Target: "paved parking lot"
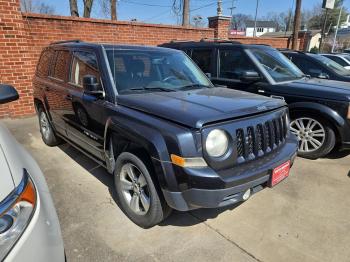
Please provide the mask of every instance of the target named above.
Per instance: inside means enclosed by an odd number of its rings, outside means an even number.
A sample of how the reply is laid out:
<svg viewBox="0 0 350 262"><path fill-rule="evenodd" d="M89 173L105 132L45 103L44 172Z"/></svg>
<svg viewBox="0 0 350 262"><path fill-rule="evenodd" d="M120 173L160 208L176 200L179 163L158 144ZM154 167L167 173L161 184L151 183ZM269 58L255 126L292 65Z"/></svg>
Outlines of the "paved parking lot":
<svg viewBox="0 0 350 262"><path fill-rule="evenodd" d="M66 144L53 148L45 146L38 131L36 118L3 121L19 141L25 146L38 162L46 178L53 197L61 225L68 261L226 261L350 261L350 173L350 155L336 154L327 159L312 161L298 158L289 178L273 189L266 189L253 196L250 200L235 208L212 210L199 210L185 213L175 212L162 224L151 229L145 230L138 227L128 220L114 201L113 178L100 167Z"/></svg>

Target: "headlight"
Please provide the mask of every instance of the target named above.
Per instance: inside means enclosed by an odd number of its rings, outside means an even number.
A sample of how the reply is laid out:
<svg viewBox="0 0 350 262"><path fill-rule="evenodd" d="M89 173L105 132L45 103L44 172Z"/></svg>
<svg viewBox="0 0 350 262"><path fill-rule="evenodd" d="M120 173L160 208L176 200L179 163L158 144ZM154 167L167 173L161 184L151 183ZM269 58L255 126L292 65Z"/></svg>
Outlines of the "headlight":
<svg viewBox="0 0 350 262"><path fill-rule="evenodd" d="M205 145L206 145L206 152L212 157L220 157L224 155L227 152L228 148L228 138L224 130L214 129L208 134Z"/></svg>
<svg viewBox="0 0 350 262"><path fill-rule="evenodd" d="M34 185L31 180L27 172L24 171L23 179L16 189L3 201L0 204L0 262L4 259L22 234L29 223L34 212L36 203L36 193Z"/></svg>

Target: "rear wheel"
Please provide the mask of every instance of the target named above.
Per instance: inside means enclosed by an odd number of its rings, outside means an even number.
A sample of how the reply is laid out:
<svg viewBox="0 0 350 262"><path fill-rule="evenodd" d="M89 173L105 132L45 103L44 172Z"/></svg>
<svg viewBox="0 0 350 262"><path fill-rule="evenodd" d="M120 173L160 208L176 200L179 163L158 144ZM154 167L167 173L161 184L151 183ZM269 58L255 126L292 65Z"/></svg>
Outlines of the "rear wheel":
<svg viewBox="0 0 350 262"><path fill-rule="evenodd" d="M114 176L116 189L120 205L127 216L136 224L144 228L148 228L158 224L170 214L170 208L161 197L161 193L157 190L150 173L151 172L140 158L133 154L125 152L118 157Z"/></svg>
<svg viewBox="0 0 350 262"><path fill-rule="evenodd" d="M39 124L40 130L42 137L42 139L46 145L51 146L55 146L59 144L60 144L61 140L55 134L50 122L49 121L46 112L42 109L44 108L39 108L38 114L39 118Z"/></svg>
<svg viewBox="0 0 350 262"><path fill-rule="evenodd" d="M291 121L290 128L291 132L297 136L299 144L298 155L302 157L314 159L325 156L334 148L336 140L334 131L327 121L317 117L309 115L301 115L296 117Z"/></svg>

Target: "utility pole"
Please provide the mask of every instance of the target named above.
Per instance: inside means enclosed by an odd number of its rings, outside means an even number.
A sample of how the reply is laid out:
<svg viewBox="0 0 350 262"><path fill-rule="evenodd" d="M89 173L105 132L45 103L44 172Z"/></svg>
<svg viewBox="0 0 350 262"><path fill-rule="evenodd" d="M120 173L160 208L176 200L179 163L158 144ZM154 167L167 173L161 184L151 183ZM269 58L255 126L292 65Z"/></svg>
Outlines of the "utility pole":
<svg viewBox="0 0 350 262"><path fill-rule="evenodd" d="M257 17L259 4L259 0L257 0L256 3L256 9L255 13L254 26L253 37L256 37L257 21Z"/></svg>
<svg viewBox="0 0 350 262"><path fill-rule="evenodd" d="M189 16L190 18L189 10L190 0L183 0L183 16L182 25L185 26L189 26L189 19L190 21Z"/></svg>
<svg viewBox="0 0 350 262"><path fill-rule="evenodd" d="M323 41L326 35L326 27L328 16L328 8L325 8L325 16L322 29L321 34L319 49L320 53L322 51L323 43Z"/></svg>
<svg viewBox="0 0 350 262"><path fill-rule="evenodd" d="M337 24L336 30L334 36L332 48L331 52L333 53L335 48L337 35L340 22L342 12L343 6L342 4L340 11L339 10L339 14Z"/></svg>
<svg viewBox="0 0 350 262"><path fill-rule="evenodd" d="M296 5L294 19L293 32L292 49L295 50L297 49L298 38L298 34L300 26L301 14L301 4L302 0L296 0Z"/></svg>

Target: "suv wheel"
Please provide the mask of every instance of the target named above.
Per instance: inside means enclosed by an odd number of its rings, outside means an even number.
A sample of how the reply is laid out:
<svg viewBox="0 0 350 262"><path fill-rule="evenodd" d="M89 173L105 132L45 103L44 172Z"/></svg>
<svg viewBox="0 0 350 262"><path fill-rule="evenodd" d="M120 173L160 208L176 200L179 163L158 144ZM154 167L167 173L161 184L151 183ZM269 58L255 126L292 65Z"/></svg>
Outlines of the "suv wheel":
<svg viewBox="0 0 350 262"><path fill-rule="evenodd" d="M148 228L158 224L168 216L170 208L160 196L160 195L146 166L142 160L136 156L128 152L124 152L117 159L114 177L118 200L125 214L136 224L144 228Z"/></svg>
<svg viewBox="0 0 350 262"><path fill-rule="evenodd" d="M315 159L326 155L334 148L336 140L334 131L327 122L319 118L312 116L299 116L291 121L290 128L291 132L297 136L299 143L298 155L306 158Z"/></svg>
<svg viewBox="0 0 350 262"><path fill-rule="evenodd" d="M55 134L50 122L49 121L46 112L41 108L40 108L38 113L39 117L39 122L40 132L42 136L42 138L45 144L49 146L55 146L59 144L60 144L60 140Z"/></svg>

